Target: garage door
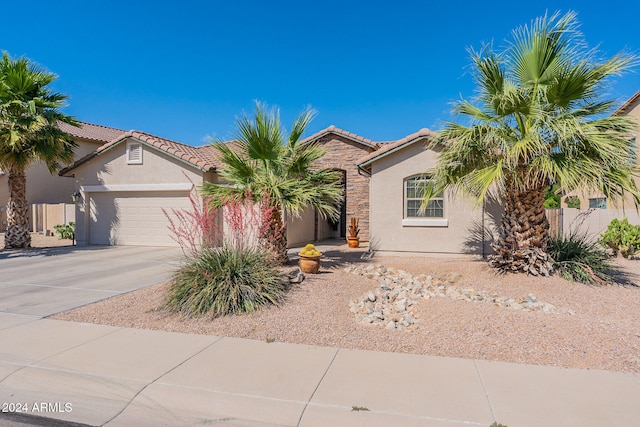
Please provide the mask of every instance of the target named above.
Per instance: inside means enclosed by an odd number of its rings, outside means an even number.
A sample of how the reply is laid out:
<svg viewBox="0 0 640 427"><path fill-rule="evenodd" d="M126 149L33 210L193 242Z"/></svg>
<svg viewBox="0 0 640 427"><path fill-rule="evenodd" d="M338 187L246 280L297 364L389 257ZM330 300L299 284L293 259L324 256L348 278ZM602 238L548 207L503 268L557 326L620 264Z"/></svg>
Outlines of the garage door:
<svg viewBox="0 0 640 427"><path fill-rule="evenodd" d="M93 193L89 194L90 209L89 240L91 244L108 245L174 246L178 245L170 236L168 229L169 221L163 212L162 207L169 212L173 208L190 208L187 191L173 191L171 192L109 192Z"/></svg>

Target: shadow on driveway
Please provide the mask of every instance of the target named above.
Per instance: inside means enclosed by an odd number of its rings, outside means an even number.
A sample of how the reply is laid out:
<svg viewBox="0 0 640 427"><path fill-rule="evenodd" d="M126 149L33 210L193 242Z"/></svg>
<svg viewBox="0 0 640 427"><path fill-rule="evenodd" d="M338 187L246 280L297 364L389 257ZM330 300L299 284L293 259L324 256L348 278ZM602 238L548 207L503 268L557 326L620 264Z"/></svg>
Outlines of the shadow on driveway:
<svg viewBox="0 0 640 427"><path fill-rule="evenodd" d="M15 249L0 249L0 260L14 258L24 258L40 256L40 257L53 256L78 252L95 251L106 250L110 248L110 246L104 246L88 245L86 246L63 246L39 248Z"/></svg>

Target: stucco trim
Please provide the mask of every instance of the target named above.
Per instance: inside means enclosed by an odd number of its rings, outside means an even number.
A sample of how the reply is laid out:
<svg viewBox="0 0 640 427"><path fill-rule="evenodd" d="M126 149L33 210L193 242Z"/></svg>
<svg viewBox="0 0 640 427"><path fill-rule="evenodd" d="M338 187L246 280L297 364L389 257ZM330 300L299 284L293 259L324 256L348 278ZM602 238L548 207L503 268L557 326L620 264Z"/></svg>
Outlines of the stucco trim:
<svg viewBox="0 0 640 427"><path fill-rule="evenodd" d="M410 218L402 219L402 226L405 227L448 227L448 219L424 219L422 218L418 219Z"/></svg>
<svg viewBox="0 0 640 427"><path fill-rule="evenodd" d="M88 185L80 187L80 191L85 192L147 192L170 191L190 191L193 187L193 183L172 183L168 184L124 184L102 185Z"/></svg>

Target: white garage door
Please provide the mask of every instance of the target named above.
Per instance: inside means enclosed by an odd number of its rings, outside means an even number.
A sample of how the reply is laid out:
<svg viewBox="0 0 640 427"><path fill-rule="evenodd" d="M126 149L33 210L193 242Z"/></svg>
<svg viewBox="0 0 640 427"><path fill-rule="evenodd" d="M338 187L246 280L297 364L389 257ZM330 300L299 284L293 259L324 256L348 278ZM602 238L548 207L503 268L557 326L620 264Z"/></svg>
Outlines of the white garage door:
<svg viewBox="0 0 640 427"><path fill-rule="evenodd" d="M90 194L90 213L89 240L91 244L108 245L172 246L178 245L171 237L168 229L169 221L163 212L162 207L170 213L171 209L190 208L187 191L172 191L170 192L99 192Z"/></svg>

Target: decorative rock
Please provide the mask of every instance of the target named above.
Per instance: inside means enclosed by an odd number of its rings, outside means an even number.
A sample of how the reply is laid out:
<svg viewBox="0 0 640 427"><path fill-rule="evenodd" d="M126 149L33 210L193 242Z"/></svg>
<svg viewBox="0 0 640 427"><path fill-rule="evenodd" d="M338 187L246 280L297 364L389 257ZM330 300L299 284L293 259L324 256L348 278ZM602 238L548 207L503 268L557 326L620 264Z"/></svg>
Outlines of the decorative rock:
<svg viewBox="0 0 640 427"><path fill-rule="evenodd" d="M396 323L394 321L390 321L387 325L386 328L387 330L391 330L396 329Z"/></svg>
<svg viewBox="0 0 640 427"><path fill-rule="evenodd" d="M371 264L364 267L355 265L345 267L344 272L371 277L376 277L380 284L375 291L369 292L360 299L350 303L350 311L356 315L357 319L364 323L383 326L390 330L395 329L399 330L416 328L417 319L413 310L409 313L409 307L413 306L418 299L429 299L435 297L441 297L462 301L493 304L499 307L510 308L515 310L532 311L544 313L554 313L558 311L552 304L541 302L532 294L522 297L517 301L512 298L502 297L496 294L488 295L484 292L475 290L471 288L459 288L451 284L451 281L444 281L425 275L414 276L404 271ZM462 276L449 272L448 279L458 281Z"/></svg>
<svg viewBox="0 0 640 427"><path fill-rule="evenodd" d="M287 275L290 284L298 284L303 282L305 278L305 274L301 272L299 268L293 268Z"/></svg>

